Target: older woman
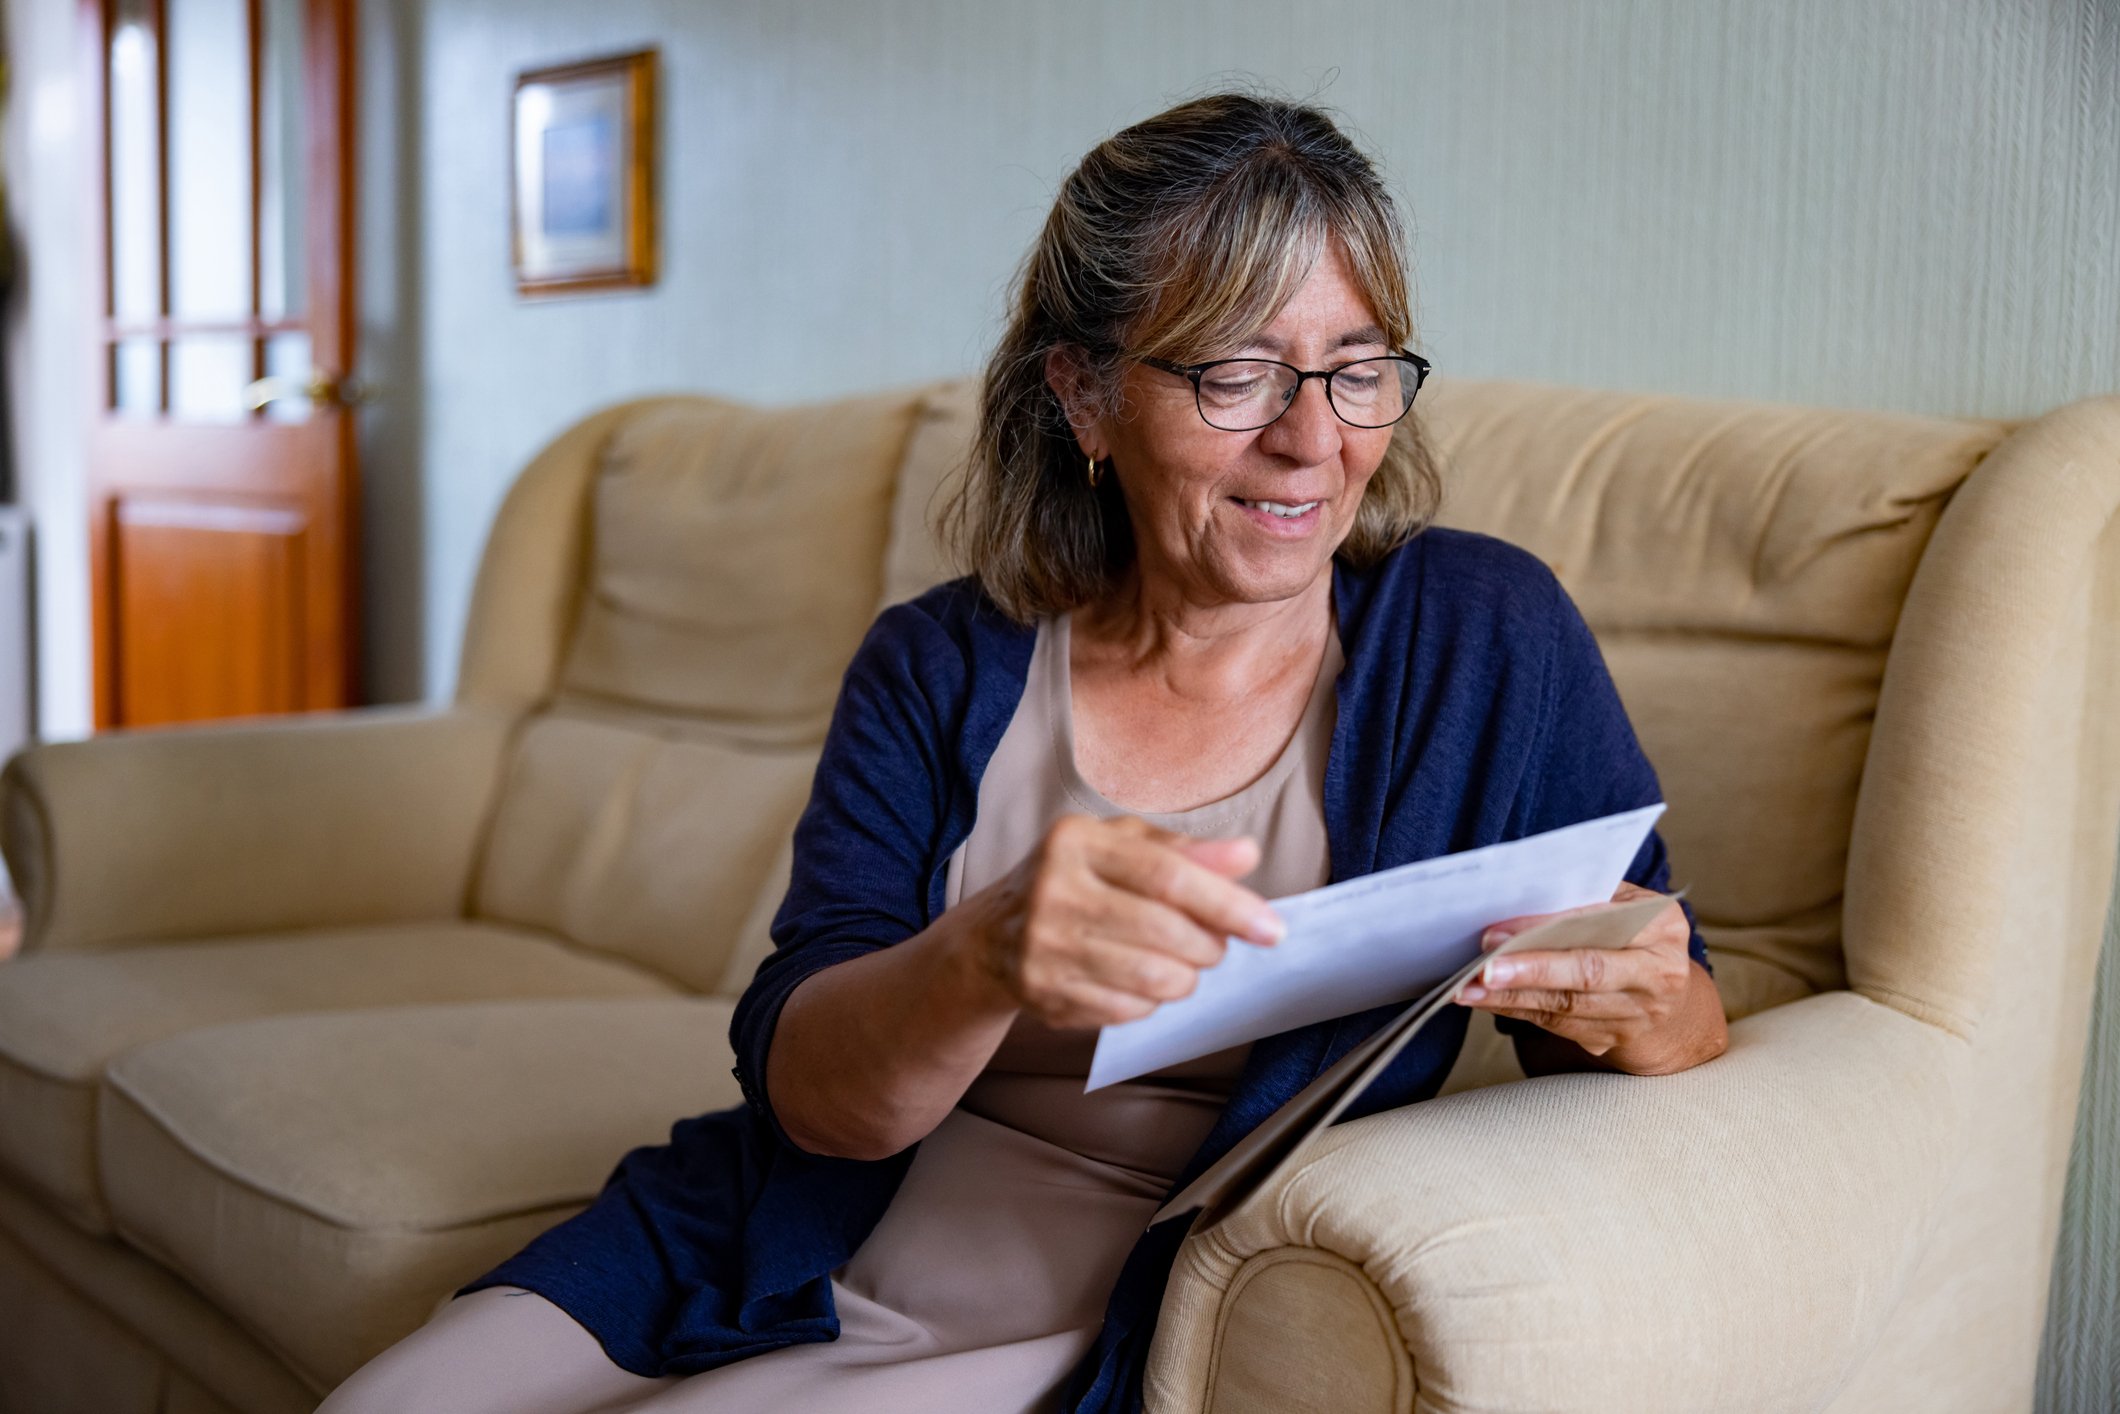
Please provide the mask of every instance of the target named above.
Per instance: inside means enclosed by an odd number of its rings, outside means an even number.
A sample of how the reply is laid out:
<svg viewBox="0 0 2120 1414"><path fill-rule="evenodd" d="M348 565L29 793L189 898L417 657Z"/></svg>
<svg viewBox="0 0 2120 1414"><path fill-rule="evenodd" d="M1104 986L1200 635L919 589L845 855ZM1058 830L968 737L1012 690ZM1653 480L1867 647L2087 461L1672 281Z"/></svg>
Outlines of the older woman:
<svg viewBox="0 0 2120 1414"><path fill-rule="evenodd" d="M1439 485L1410 411L1426 365L1413 354L1399 222L1373 167L1321 113L1303 106L1233 95L1191 101L1106 140L1067 178L1025 270L1010 326L986 374L978 446L950 528L973 573L881 614L848 670L804 814L770 956L738 1005L733 1031L747 1107L678 1124L670 1144L629 1153L594 1204L488 1274L329 1400L328 1410L1108 1409L1135 1406L1161 1289L1185 1224L1144 1229L1158 1204L1382 1021L1389 1007L1270 1038L1085 1095L1094 1030L1184 996L1230 946L1272 946L1281 931L1270 897L1651 802L1660 795L1584 622L1540 561L1493 538L1428 527ZM1504 1017L1528 1069L1678 1070L1714 1056L1726 1042L1721 1009L1690 914L1675 904L1620 954L1519 953L1459 1000ZM1364 1112L1431 1097L1465 1035L1461 1010L1405 1053L1362 1102ZM1652 833L1617 897L1668 887L1664 845Z"/></svg>

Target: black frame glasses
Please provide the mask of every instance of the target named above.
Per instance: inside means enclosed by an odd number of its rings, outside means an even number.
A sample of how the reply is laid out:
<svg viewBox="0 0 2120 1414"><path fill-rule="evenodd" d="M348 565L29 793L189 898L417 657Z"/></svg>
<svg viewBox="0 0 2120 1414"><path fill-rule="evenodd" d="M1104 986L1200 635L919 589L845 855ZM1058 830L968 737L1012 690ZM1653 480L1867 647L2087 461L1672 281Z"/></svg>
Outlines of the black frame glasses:
<svg viewBox="0 0 2120 1414"><path fill-rule="evenodd" d="M1395 354L1353 361L1330 370L1304 370L1279 360L1252 358L1232 358L1185 365L1153 357L1135 356L1139 363L1189 379L1194 388L1196 409L1204 422L1217 430L1238 431L1258 430L1278 420L1294 402L1304 382L1313 378L1323 380L1328 402L1337 417L1349 425L1371 430L1393 425L1405 417L1431 368L1427 360L1403 349ZM1283 397L1280 408L1264 421L1231 427L1212 416L1201 386L1204 376L1216 368L1238 364L1270 365L1287 370L1296 376ZM1379 362L1409 363L1415 368L1410 386L1405 387L1403 405L1393 417L1381 422L1364 422L1348 416L1333 393L1338 376L1348 371ZM1230 417L1230 410L1216 409L1219 416Z"/></svg>

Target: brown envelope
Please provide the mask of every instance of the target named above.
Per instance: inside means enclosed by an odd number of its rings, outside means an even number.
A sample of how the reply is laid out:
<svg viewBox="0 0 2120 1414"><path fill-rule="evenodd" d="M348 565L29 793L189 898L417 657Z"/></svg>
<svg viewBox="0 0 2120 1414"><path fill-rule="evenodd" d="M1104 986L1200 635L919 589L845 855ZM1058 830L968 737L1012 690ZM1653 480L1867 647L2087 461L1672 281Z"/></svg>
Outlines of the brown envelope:
<svg viewBox="0 0 2120 1414"><path fill-rule="evenodd" d="M1672 895L1650 895L1616 906L1557 918L1518 934L1472 960L1451 977L1408 1005L1401 1013L1327 1069L1168 1202L1152 1217L1151 1226L1200 1208L1189 1234L1207 1232L1232 1215L1278 1171L1294 1163L1311 1140L1353 1103L1424 1025L1449 1005L1458 988L1471 979L1490 958L1514 951L1625 947L1673 900L1687 892L1682 888Z"/></svg>

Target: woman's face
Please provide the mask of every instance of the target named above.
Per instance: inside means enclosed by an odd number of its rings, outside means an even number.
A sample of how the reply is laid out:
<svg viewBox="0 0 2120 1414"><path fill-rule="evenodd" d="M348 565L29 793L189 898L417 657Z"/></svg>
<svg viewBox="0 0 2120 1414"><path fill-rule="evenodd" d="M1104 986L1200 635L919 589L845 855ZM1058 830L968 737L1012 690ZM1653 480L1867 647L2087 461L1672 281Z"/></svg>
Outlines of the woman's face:
<svg viewBox="0 0 2120 1414"><path fill-rule="evenodd" d="M1129 512L1144 581L1163 579L1192 603L1265 602L1290 598L1317 580L1352 527L1367 484L1388 449L1394 428L1361 429L1343 422L1331 408L1322 379L1306 380L1284 414L1265 428L1239 432L1216 430L1201 420L1188 378L1132 363L1124 376L1121 413L1084 430L1087 449L1110 457ZM1355 360L1389 354L1379 322L1351 278L1335 241L1273 321L1248 342L1214 356L1272 358L1305 369L1331 369Z"/></svg>

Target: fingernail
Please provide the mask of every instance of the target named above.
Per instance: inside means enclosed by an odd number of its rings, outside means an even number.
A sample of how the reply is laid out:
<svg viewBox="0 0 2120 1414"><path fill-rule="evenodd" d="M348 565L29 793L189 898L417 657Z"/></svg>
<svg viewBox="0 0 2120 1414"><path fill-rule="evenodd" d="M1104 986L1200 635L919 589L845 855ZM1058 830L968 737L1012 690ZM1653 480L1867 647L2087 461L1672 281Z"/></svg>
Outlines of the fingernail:
<svg viewBox="0 0 2120 1414"><path fill-rule="evenodd" d="M1481 981L1488 987L1504 986L1515 976L1515 966L1506 960L1497 959L1486 964L1481 973Z"/></svg>
<svg viewBox="0 0 2120 1414"><path fill-rule="evenodd" d="M1485 998L1486 992L1482 987L1476 984L1467 984L1459 991L1458 998L1459 1002L1476 1002Z"/></svg>
<svg viewBox="0 0 2120 1414"><path fill-rule="evenodd" d="M1263 943L1269 945L1282 939L1287 934L1287 925L1277 914L1270 910L1263 910L1253 918L1253 936Z"/></svg>
<svg viewBox="0 0 2120 1414"><path fill-rule="evenodd" d="M1483 934L1480 941L1482 949L1490 949L1506 939L1509 934L1498 928L1489 928Z"/></svg>

